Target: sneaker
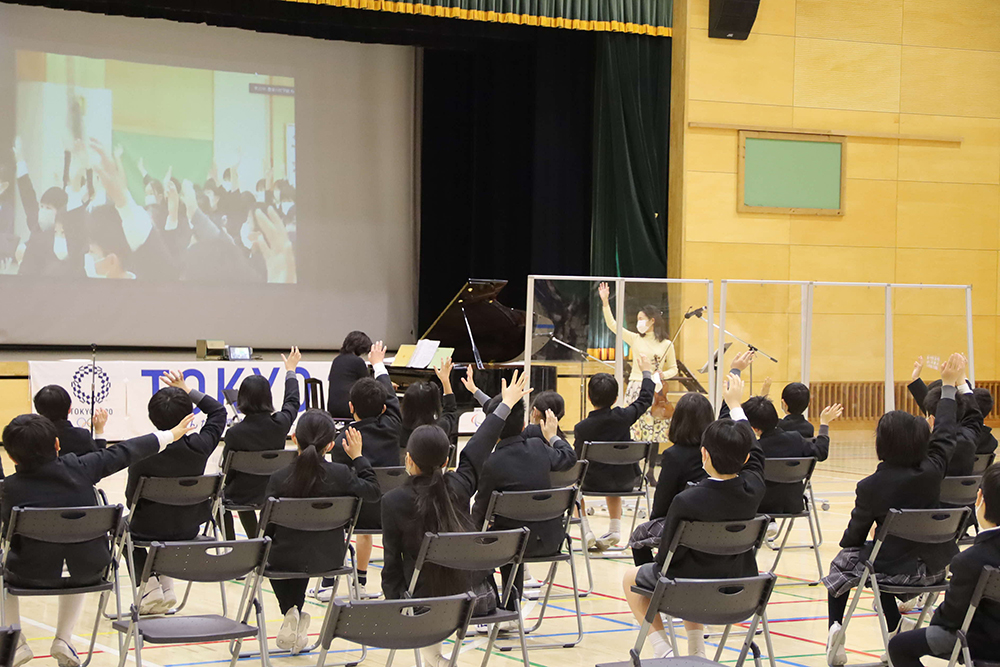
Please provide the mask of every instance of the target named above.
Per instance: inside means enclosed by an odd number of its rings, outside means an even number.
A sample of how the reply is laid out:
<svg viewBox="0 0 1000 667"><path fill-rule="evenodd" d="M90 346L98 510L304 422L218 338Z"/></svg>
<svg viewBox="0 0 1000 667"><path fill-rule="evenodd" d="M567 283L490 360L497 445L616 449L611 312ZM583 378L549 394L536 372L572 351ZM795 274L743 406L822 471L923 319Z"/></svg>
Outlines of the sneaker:
<svg viewBox="0 0 1000 667"><path fill-rule="evenodd" d="M23 635L22 635L15 653L12 667L19 667L30 661L34 657L31 649Z"/></svg>
<svg viewBox="0 0 1000 667"><path fill-rule="evenodd" d="M766 536L767 541L772 542L778 537L779 531L778 524L774 521L772 521L767 525Z"/></svg>
<svg viewBox="0 0 1000 667"><path fill-rule="evenodd" d="M450 663L450 659L441 654L440 651L441 644L435 643L434 645L420 649L420 654L424 667L447 667Z"/></svg>
<svg viewBox="0 0 1000 667"><path fill-rule="evenodd" d="M309 645L309 640L308 631L311 619L310 615L305 612L300 612L296 632L296 637L293 650L291 655L296 655Z"/></svg>
<svg viewBox="0 0 1000 667"><path fill-rule="evenodd" d="M358 584L358 595L360 600L377 599L381 598L382 594L379 592L373 592L369 593L366 588L366 584Z"/></svg>
<svg viewBox="0 0 1000 667"><path fill-rule="evenodd" d="M597 551L597 541L595 536L593 532L588 531L585 536L586 547L588 551Z"/></svg>
<svg viewBox="0 0 1000 667"><path fill-rule="evenodd" d="M165 590L161 588L162 599L160 603L152 613L157 614L166 614L174 609L178 603L177 595L174 589Z"/></svg>
<svg viewBox="0 0 1000 667"><path fill-rule="evenodd" d="M155 588L147 588L141 600L139 613L142 615L149 615L161 613L159 610L162 606L164 602L163 592L161 588L158 584Z"/></svg>
<svg viewBox="0 0 1000 667"><path fill-rule="evenodd" d="M605 551L617 545L620 540L620 534L616 532L607 533L596 541L596 546L599 551Z"/></svg>
<svg viewBox="0 0 1000 667"><path fill-rule="evenodd" d="M56 659L59 667L79 667L81 662L77 653L72 645L60 638L56 638L53 642L50 650L52 657Z"/></svg>
<svg viewBox="0 0 1000 667"><path fill-rule="evenodd" d="M524 580L523 587L526 589L538 589L542 587L543 583L532 577L532 578Z"/></svg>
<svg viewBox="0 0 1000 667"><path fill-rule="evenodd" d="M276 640L277 645L280 649L292 651L295 648L300 617L299 610L293 606L285 615Z"/></svg>
<svg viewBox="0 0 1000 667"><path fill-rule="evenodd" d="M322 587L310 589L309 594L320 602L329 602L332 596L332 588Z"/></svg>
<svg viewBox="0 0 1000 667"><path fill-rule="evenodd" d="M905 601L897 600L897 607L900 613L903 614L909 613L915 609L920 601L921 596L917 596Z"/></svg>
<svg viewBox="0 0 1000 667"><path fill-rule="evenodd" d="M847 659L843 636L841 631L842 625L836 622L831 625L828 635L826 654L827 658L827 664L833 667L842 666L847 664Z"/></svg>

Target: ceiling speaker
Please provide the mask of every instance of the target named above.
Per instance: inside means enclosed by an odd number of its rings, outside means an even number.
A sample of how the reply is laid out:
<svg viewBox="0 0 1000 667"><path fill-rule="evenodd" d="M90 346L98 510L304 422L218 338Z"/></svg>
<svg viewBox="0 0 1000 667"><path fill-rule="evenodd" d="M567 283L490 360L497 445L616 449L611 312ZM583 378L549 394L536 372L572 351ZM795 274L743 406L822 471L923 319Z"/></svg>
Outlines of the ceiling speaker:
<svg viewBox="0 0 1000 667"><path fill-rule="evenodd" d="M746 40L750 34L757 15L760 0L710 0L709 23L709 37L714 38L741 40Z"/></svg>

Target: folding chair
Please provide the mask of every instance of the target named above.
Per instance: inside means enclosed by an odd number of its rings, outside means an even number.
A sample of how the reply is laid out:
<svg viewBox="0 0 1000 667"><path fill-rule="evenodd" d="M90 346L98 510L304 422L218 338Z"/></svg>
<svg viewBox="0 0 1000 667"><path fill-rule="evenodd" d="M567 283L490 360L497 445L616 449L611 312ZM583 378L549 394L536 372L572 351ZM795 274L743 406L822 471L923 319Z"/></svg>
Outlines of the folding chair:
<svg viewBox="0 0 1000 667"><path fill-rule="evenodd" d="M272 474L293 463L299 454L293 450L266 450L264 451L234 451L230 452L223 464L221 473L224 480L229 477L229 473L233 472L260 477L269 478ZM243 504L233 502L227 499L225 493L225 480L221 492L221 512L258 511L262 509L266 499L262 496L256 502ZM220 513L219 525L223 525L223 518Z"/></svg>
<svg viewBox="0 0 1000 667"><path fill-rule="evenodd" d="M138 577L133 560L134 547L149 547L158 540L154 537L143 535L133 536L131 526L137 513L141 512L140 500L175 507L189 507L205 504L208 509L200 516L199 531L203 531L197 540L213 540L218 538L219 527L217 523L219 501L223 482L222 474L191 477L144 477L140 479L131 504L131 511L126 519L127 527L122 538L125 542L126 559L134 592L137 587L136 582ZM183 609L188 600L191 588L190 580L180 604L168 613L175 613ZM227 602L224 582L220 582L223 612L227 613Z"/></svg>
<svg viewBox="0 0 1000 667"><path fill-rule="evenodd" d="M556 488L571 486L576 486L579 495L589 462L585 460L578 460L569 470L560 472L554 471L550 472L550 483ZM594 584L592 569L583 528L582 516L572 516L570 520L570 526L577 525L580 531L581 552L584 560L588 583L588 589L579 593L580 597L586 597L593 592ZM578 512L584 511L578 498L575 504ZM561 596L553 596L553 600Z"/></svg>
<svg viewBox="0 0 1000 667"><path fill-rule="evenodd" d="M305 396L305 405L306 409L318 409L327 410L323 380L317 378L308 378L304 380Z"/></svg>
<svg viewBox="0 0 1000 667"><path fill-rule="evenodd" d="M520 601L514 591L514 571L521 565L530 533L527 527L512 530L462 533L426 533L416 560L408 591L408 597L414 597L421 570L428 564L469 572L489 572L491 577L494 570L509 564L513 569L500 597L498 609L488 615L472 616L469 624L492 625L481 667L487 666L499 629L499 623L513 620L517 622L524 667L530 667L520 609ZM395 651L391 651L385 667L391 667ZM453 657L450 666L456 667L457 653ZM511 601L516 609L510 611L506 608Z"/></svg>
<svg viewBox="0 0 1000 667"><path fill-rule="evenodd" d="M939 499L943 506L954 507L970 507L970 515L962 536L957 543L961 546L967 546L974 543L975 537L967 534L969 526L974 527L978 535L978 525L976 521L974 508L982 478L981 474L972 476L965 476L945 477L942 481Z"/></svg>
<svg viewBox="0 0 1000 667"><path fill-rule="evenodd" d="M625 466L640 465L640 471L636 484L632 490L613 492L587 490L585 478L582 490L582 497L610 497L635 498L635 505L633 509L631 525L627 534L630 535L634 531L639 513L639 499L645 499L647 517L651 511L651 506L647 491L647 476L657 443L644 441L634 442L585 442L579 458L589 461L589 471L592 475L594 464ZM594 557L611 557L627 550L627 545L595 553Z"/></svg>
<svg viewBox="0 0 1000 667"><path fill-rule="evenodd" d="M550 563L546 579L545 593L537 621L527 632L533 632L541 626L550 597L558 564L562 562L569 562L577 623L577 637L571 643L557 643L531 646L536 649L571 648L583 640L582 615L574 556L568 530L569 521L576 506L578 491L574 486L557 489L503 492L493 491L487 510L483 530L487 530L497 517L524 524L563 518L563 533L565 537L566 551L547 556L524 557L522 563ZM502 652L513 651L513 646L500 646Z"/></svg>
<svg viewBox="0 0 1000 667"><path fill-rule="evenodd" d="M966 667L996 667L997 663L988 663L984 661L975 661L970 653L967 636L973 618L982 599L987 599L996 602L1000 602L1000 570L994 567L986 566L981 574L976 587L970 600L970 605L963 622L962 626L957 633L958 638L947 667L955 667L960 651L963 655L963 662Z"/></svg>
<svg viewBox="0 0 1000 667"><path fill-rule="evenodd" d="M321 634L321 649L318 667L324 667L327 652L333 639L338 638L366 646L395 650L416 650L437 644L457 633L452 653L453 665L471 619L475 598L470 592L458 595L442 597L394 600L331 602L331 612Z"/></svg>
<svg viewBox="0 0 1000 667"><path fill-rule="evenodd" d="M225 404L227 407L232 409L233 413L230 423L230 425L234 425L242 420L237 406L238 400L238 389L223 389L222 391Z"/></svg>
<svg viewBox="0 0 1000 667"><path fill-rule="evenodd" d="M323 532L343 530L345 538L345 555L350 544L353 531L361 506L361 499L352 496L319 498L269 498L261 515L260 538L275 528L285 528L298 531ZM333 580L332 600L336 595L340 577L354 574L354 566L342 566L322 572L309 571L304 567L298 570L284 568L279 571L265 565L263 576L269 579L293 579L319 576ZM270 667L270 653L290 653L281 649L271 651L266 642L261 645L261 656L264 667ZM345 665L360 662L367 656L367 648L362 645L362 653L359 659L337 664ZM266 627L264 607L261 603L260 608L261 627ZM330 607L328 604L323 625L329 622ZM318 641L306 648L306 652L314 650L319 645ZM242 654L241 658L253 657L257 654Z"/></svg>
<svg viewBox="0 0 1000 667"><path fill-rule="evenodd" d="M18 627L9 627L0 627L0 667L12 667L16 651L19 641L21 633Z"/></svg>
<svg viewBox="0 0 1000 667"><path fill-rule="evenodd" d="M378 467L372 468L375 472L379 487L383 496L390 491L400 487L407 483L409 476L404 466L396 467ZM382 528L357 528L353 531L355 535L382 535ZM383 558L373 558L370 562L382 562Z"/></svg>
<svg viewBox="0 0 1000 667"><path fill-rule="evenodd" d="M957 508L890 510L876 536L870 556L865 562L863 572L843 621L840 633L831 640L830 652L844 645L847 627L857 607L866 584L872 589L875 607L881 630L884 645L887 649L890 638L880 596L882 592L891 594L912 596L930 594L916 622L915 629L919 629L928 611L933 607L938 594L948 590L948 581L926 586L879 585L874 564L886 538L890 536L917 543L928 544L944 544L957 541L964 531L970 510L966 507ZM871 663L871 667L877 667L885 663ZM891 658L888 667L892 667Z"/></svg>
<svg viewBox="0 0 1000 667"><path fill-rule="evenodd" d="M101 593L84 667L91 661L101 618L104 613L110 593L118 588L117 567L120 553L123 507L119 504L111 506L56 508L13 508L2 548L2 568L0 574L3 595L30 596L56 596L94 592ZM83 543L100 540L104 541L109 549L109 562L100 570L88 573L77 573L61 579L58 587L43 588L17 584L17 571L9 568L8 561L11 553L17 551L14 540L17 536L44 544L53 550L70 551ZM0 604L0 624L6 625L5 609ZM80 584L81 579L89 581ZM12 651L16 650L16 642Z"/></svg>
<svg viewBox="0 0 1000 667"><path fill-rule="evenodd" d="M765 459L764 478L766 482L781 484L801 484L803 491L803 511L796 513L782 513L768 512L769 517L773 520L781 520L779 527L779 534L784 533L774 561L768 571L774 574L783 553L786 549L813 549L819 578L811 584L818 583L824 574L819 552L819 544L810 497L804 493L809 486L817 461L814 457L803 457L801 458L781 458ZM811 539L811 544L786 546L794 525L794 520L804 518L808 521ZM774 550L773 545L766 541L770 549Z"/></svg>
<svg viewBox="0 0 1000 667"><path fill-rule="evenodd" d="M142 667L141 651L145 643L160 644L195 643L235 640L230 667L235 667L240 655L239 651L245 638L256 636L262 647L266 642L266 633L258 597L270 542L269 537L235 541L153 542L139 584L136 588L128 620L117 620L112 623L113 629L124 634L124 644L120 653L119 667L126 667L130 642L135 639L135 667ZM223 583L246 576L246 584L236 616L230 619L225 609L222 615L214 614L139 618L139 607L149 579L153 572L180 580ZM256 611L257 626L248 625L251 611Z"/></svg>
<svg viewBox="0 0 1000 667"><path fill-rule="evenodd" d="M975 456L973 471L973 475L983 475L987 469L991 466L995 459L995 453L991 453L987 454L980 454Z"/></svg>
<svg viewBox="0 0 1000 667"><path fill-rule="evenodd" d="M672 580L661 576L653 591L641 591L651 594L650 604L636 643L630 651L630 661L607 663L598 667L665 667L672 665L680 667L693 667L719 664L733 625L751 619L735 667L742 667L748 654L752 652L755 665L761 665L759 650L753 641L758 626L765 617L765 610L776 579L774 573L764 573L753 577L709 580L681 579ZM726 625L713 660L695 657L675 657L641 661L640 654L650 625L659 613L707 625ZM764 620L764 633L770 645L770 634Z"/></svg>

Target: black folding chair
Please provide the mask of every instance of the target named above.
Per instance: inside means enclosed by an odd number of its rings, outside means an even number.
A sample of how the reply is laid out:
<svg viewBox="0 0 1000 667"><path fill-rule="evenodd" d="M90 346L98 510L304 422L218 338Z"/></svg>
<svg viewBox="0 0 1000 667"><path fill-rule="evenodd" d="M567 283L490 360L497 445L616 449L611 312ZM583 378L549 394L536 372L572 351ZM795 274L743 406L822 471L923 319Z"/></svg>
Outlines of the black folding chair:
<svg viewBox="0 0 1000 667"><path fill-rule="evenodd" d="M361 499L351 496L318 498L268 498L261 516L259 537L264 537L269 531L280 527L300 531L316 532L345 531L345 554L349 547L353 531L361 506ZM335 598L341 577L355 574L353 563L321 572L312 571L305 568L275 570L265 565L263 576L268 579L298 579L318 576L334 580L331 599ZM260 647L263 667L271 667L270 653L290 653L283 649L271 650L266 642ZM348 665L363 661L367 655L367 648L363 646L360 658L337 664ZM263 603L261 605L260 614L261 624L266 623ZM314 650L319 645L318 641L304 649L305 653ZM329 622L330 608L328 604L323 625ZM240 655L241 659L257 655L251 653Z"/></svg>
<svg viewBox="0 0 1000 667"><path fill-rule="evenodd" d="M305 403L306 409L318 409L327 410L323 380L317 378L308 378L304 380L305 396Z"/></svg>
<svg viewBox="0 0 1000 667"><path fill-rule="evenodd" d="M134 592L137 588L136 582L140 573L136 573L133 552L135 547L149 547L158 540L153 536L132 534L131 524L141 511L140 500L173 507L190 507L204 504L208 509L198 517L198 526L194 527L200 534L198 540L214 540L219 539L218 510L223 482L222 474L191 477L141 477L132 500L130 513L126 519L127 528L122 537L125 542L126 559ZM191 589L190 580L181 601L169 614L178 612L187 604ZM227 613L227 602L224 582L220 582L223 613Z"/></svg>
<svg viewBox="0 0 1000 667"><path fill-rule="evenodd" d="M2 566L0 576L3 594L22 597L35 596L56 596L94 592L101 593L84 667L91 661L101 618L104 613L110 593L118 588L117 568L121 545L120 534L123 529L123 507L119 504L88 507L50 508L13 508L2 548ZM18 572L9 568L9 557L17 551L15 537L28 539L56 550L67 551L80 544L101 540L109 549L109 562L102 569L88 573L76 573L61 578L58 587L37 587L18 584ZM0 624L6 625L5 609L0 603ZM16 643L11 651L16 651Z"/></svg>
<svg viewBox="0 0 1000 667"><path fill-rule="evenodd" d="M975 542L975 537L966 534L971 525L978 534L978 526L975 519L974 508L982 478L981 474L971 476L963 476L945 477L942 481L939 499L943 506L956 507L970 507L970 514L963 535L958 542L960 546L968 546Z"/></svg>
<svg viewBox="0 0 1000 667"><path fill-rule="evenodd" d="M549 570L546 577L545 593L537 620L528 633L536 631L542 624L550 597L558 564L567 561L570 567L577 626L577 637L572 642L532 645L534 649L572 648L583 640L582 616L576 570L571 541L568 532L569 521L576 506L579 491L575 486L556 489L528 491L493 492L487 510L483 530L487 530L498 517L521 524L528 524L562 518L566 550L547 556L523 557L523 563L549 563ZM513 651L513 646L500 646L502 652Z"/></svg>
<svg viewBox="0 0 1000 667"><path fill-rule="evenodd" d="M510 530L464 533L426 533L415 563L408 590L408 597L414 597L420 574L426 564L431 564L465 572L490 573L506 564L512 567L511 575L501 593L498 608L491 614L471 617L470 624L481 625L491 625L488 642L481 666L487 666L499 629L499 622L517 621L524 667L530 667L520 609L520 602L513 586L515 571L522 563L530 532L528 528ZM395 651L391 651L385 667L391 667ZM511 602L514 607L513 611L506 608ZM450 665L455 667L456 653Z"/></svg>
<svg viewBox="0 0 1000 667"><path fill-rule="evenodd" d="M753 640L758 626L765 618L765 610L776 579L774 573L764 573L753 577L709 580L679 579L673 580L661 576L651 595L650 604L643 623L643 630L630 652L630 661L603 664L597 667L667 667L673 665L684 667L719 664L733 625L750 619L736 667L742 667L748 654L752 651L755 664L760 667L760 654ZM714 657L714 661L693 657L676 657L641 661L640 654L649 626L659 613L706 625L726 625ZM764 626L765 637L770 638L765 621Z"/></svg>
<svg viewBox="0 0 1000 667"><path fill-rule="evenodd" d="M997 663L987 663L983 661L975 661L970 652L967 636L973 618L982 599L992 600L994 602L1000 602L1000 569L988 566L983 569L970 601L970 605L963 622L962 626L957 633L957 640L947 667L955 667L960 651L963 655L963 662L966 667L996 667Z"/></svg>
<svg viewBox="0 0 1000 667"><path fill-rule="evenodd" d="M269 478L272 474L293 463L298 455L295 450L280 450L250 451L234 451L230 452L223 464L221 473L224 480L228 478L230 472L234 472L252 476ZM221 493L221 507L223 512L258 511L262 509L266 499L262 496L256 502L243 504L233 502L226 498L225 492L225 480L223 482ZM219 519L221 526L223 520L221 515Z"/></svg>
<svg viewBox="0 0 1000 667"><path fill-rule="evenodd" d="M995 453L989 453L987 454L982 454L976 455L973 468L973 475L983 475L994 461L995 457Z"/></svg>
<svg viewBox="0 0 1000 667"><path fill-rule="evenodd" d="M638 520L640 499L645 500L647 517L651 511L650 500L647 491L647 478L658 443L645 441L625 442L598 442L584 442L582 452L579 458L589 461L588 473L593 474L593 463L620 466L630 466L639 465L640 473L633 489L626 491L591 491L586 488L586 477L583 484L582 497L612 497L635 498L631 524L627 535L632 535ZM597 557L611 557L627 550L627 545L610 549L593 554Z"/></svg>
<svg viewBox="0 0 1000 667"><path fill-rule="evenodd" d="M805 493L810 483L817 461L814 457L802 457L800 458L770 458L765 460L764 477L766 482L780 484L801 485L803 489L803 511L796 513L784 513L768 512L769 517L773 520L780 520L779 534L783 534L774 562L768 570L774 574L785 549L812 549L815 558L818 574L817 580L811 583L818 583L824 574L819 552L819 543L810 496ZM812 543L807 544L788 546L787 543L796 519L807 519ZM770 548L774 549L773 545L765 541Z"/></svg>
<svg viewBox="0 0 1000 667"><path fill-rule="evenodd" d="M390 491L406 484L409 479L409 475L404 466L396 467L374 467L374 469L380 490L383 496ZM382 529L380 528L355 528L354 535L382 535ZM373 558L370 562L381 562L382 558Z"/></svg>
<svg viewBox="0 0 1000 667"><path fill-rule="evenodd" d="M864 564L863 572L846 614L839 634L831 640L830 651L839 650L844 644L848 625L857 607L866 582L871 589L886 651L890 637L880 597L881 592L897 595L914 596L928 594L928 598L917 620L915 629L919 629L927 613L933 606L937 596L948 589L947 580L937 584L924 586L880 585L877 580L877 573L874 564L886 538L892 536L920 544L939 544L956 543L964 531L970 510L966 507L957 508L890 510L878 532L870 555ZM885 663L871 663L871 667L875 667ZM893 664L889 657L889 667Z"/></svg>
<svg viewBox="0 0 1000 667"><path fill-rule="evenodd" d="M19 628L15 626L8 626L6 627L0 627L0 667L12 667L15 655L20 638L21 633Z"/></svg>
<svg viewBox="0 0 1000 667"><path fill-rule="evenodd" d="M560 472L554 471L550 472L550 482L554 488L575 486L578 490L582 488L582 484L589 466L589 462L585 460L578 460L569 470ZM589 552L586 546L586 537L584 533L582 516L572 516L570 520L570 526L575 525L579 527L581 548L585 565L588 583L587 589L579 592L580 597L586 597L592 593L594 588L594 582ZM582 514L583 510L578 496L576 503L576 510ZM563 596L554 596L550 599L556 599Z"/></svg>
<svg viewBox="0 0 1000 667"><path fill-rule="evenodd" d="M331 612L321 634L321 649L318 667L324 667L327 652L333 639L338 638L366 646L395 650L417 650L437 644L457 633L452 653L452 665L456 658L472 616L475 598L471 592L454 596L396 600L331 602Z"/></svg>
<svg viewBox="0 0 1000 667"><path fill-rule="evenodd" d="M242 643L245 638L256 636L263 647L267 641L266 630L258 597L270 542L269 537L235 541L153 542L135 594L128 620L117 620L112 623L113 629L124 634L124 644L120 653L119 667L126 667L130 642L135 640L135 667L142 667L141 651L145 643L161 644L194 643L235 640L230 667L234 667L239 659ZM139 618L139 607L149 579L153 572L180 580L223 583L246 576L246 583L238 610L234 618L230 618L225 610L220 614ZM250 613L256 611L257 626L248 625Z"/></svg>

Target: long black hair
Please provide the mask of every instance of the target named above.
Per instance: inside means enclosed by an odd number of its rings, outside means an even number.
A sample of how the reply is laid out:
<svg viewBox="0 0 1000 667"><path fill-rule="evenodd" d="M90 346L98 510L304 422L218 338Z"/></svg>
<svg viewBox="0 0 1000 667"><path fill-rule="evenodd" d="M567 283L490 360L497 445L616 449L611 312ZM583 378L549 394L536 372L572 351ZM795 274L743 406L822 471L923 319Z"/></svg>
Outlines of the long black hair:
<svg viewBox="0 0 1000 667"><path fill-rule="evenodd" d="M651 303L642 307L638 312L645 314L646 318L655 320L652 332L657 341L662 341L668 338L667 322L663 314L659 308Z"/></svg>
<svg viewBox="0 0 1000 667"><path fill-rule="evenodd" d="M238 392L237 407L242 414L247 415L263 413L270 414L274 412L270 383L267 378L257 374L253 374L245 378L240 385Z"/></svg>
<svg viewBox="0 0 1000 667"><path fill-rule="evenodd" d="M555 391L551 390L541 392L532 400L532 408L539 412L544 421L547 410L551 410L559 421L565 416L565 402L562 396ZM565 435L559 427L557 427L557 435L561 438L565 439Z"/></svg>
<svg viewBox="0 0 1000 667"><path fill-rule="evenodd" d="M402 427L411 431L420 426L435 424L442 411L442 396L441 391L437 384L427 381L418 381L408 387L401 402Z"/></svg>
<svg viewBox="0 0 1000 667"><path fill-rule="evenodd" d="M687 392L678 401L669 427L668 438L674 445L685 446L700 446L703 434L706 429L715 419L714 412L710 402L704 395L696 392Z"/></svg>
<svg viewBox="0 0 1000 667"><path fill-rule="evenodd" d="M299 418L295 431L296 440L299 448L299 454L295 461L293 471L279 491L283 497L312 497L323 478L324 474L322 463L323 451L336 438L336 431L333 419L326 411L311 408Z"/></svg>

